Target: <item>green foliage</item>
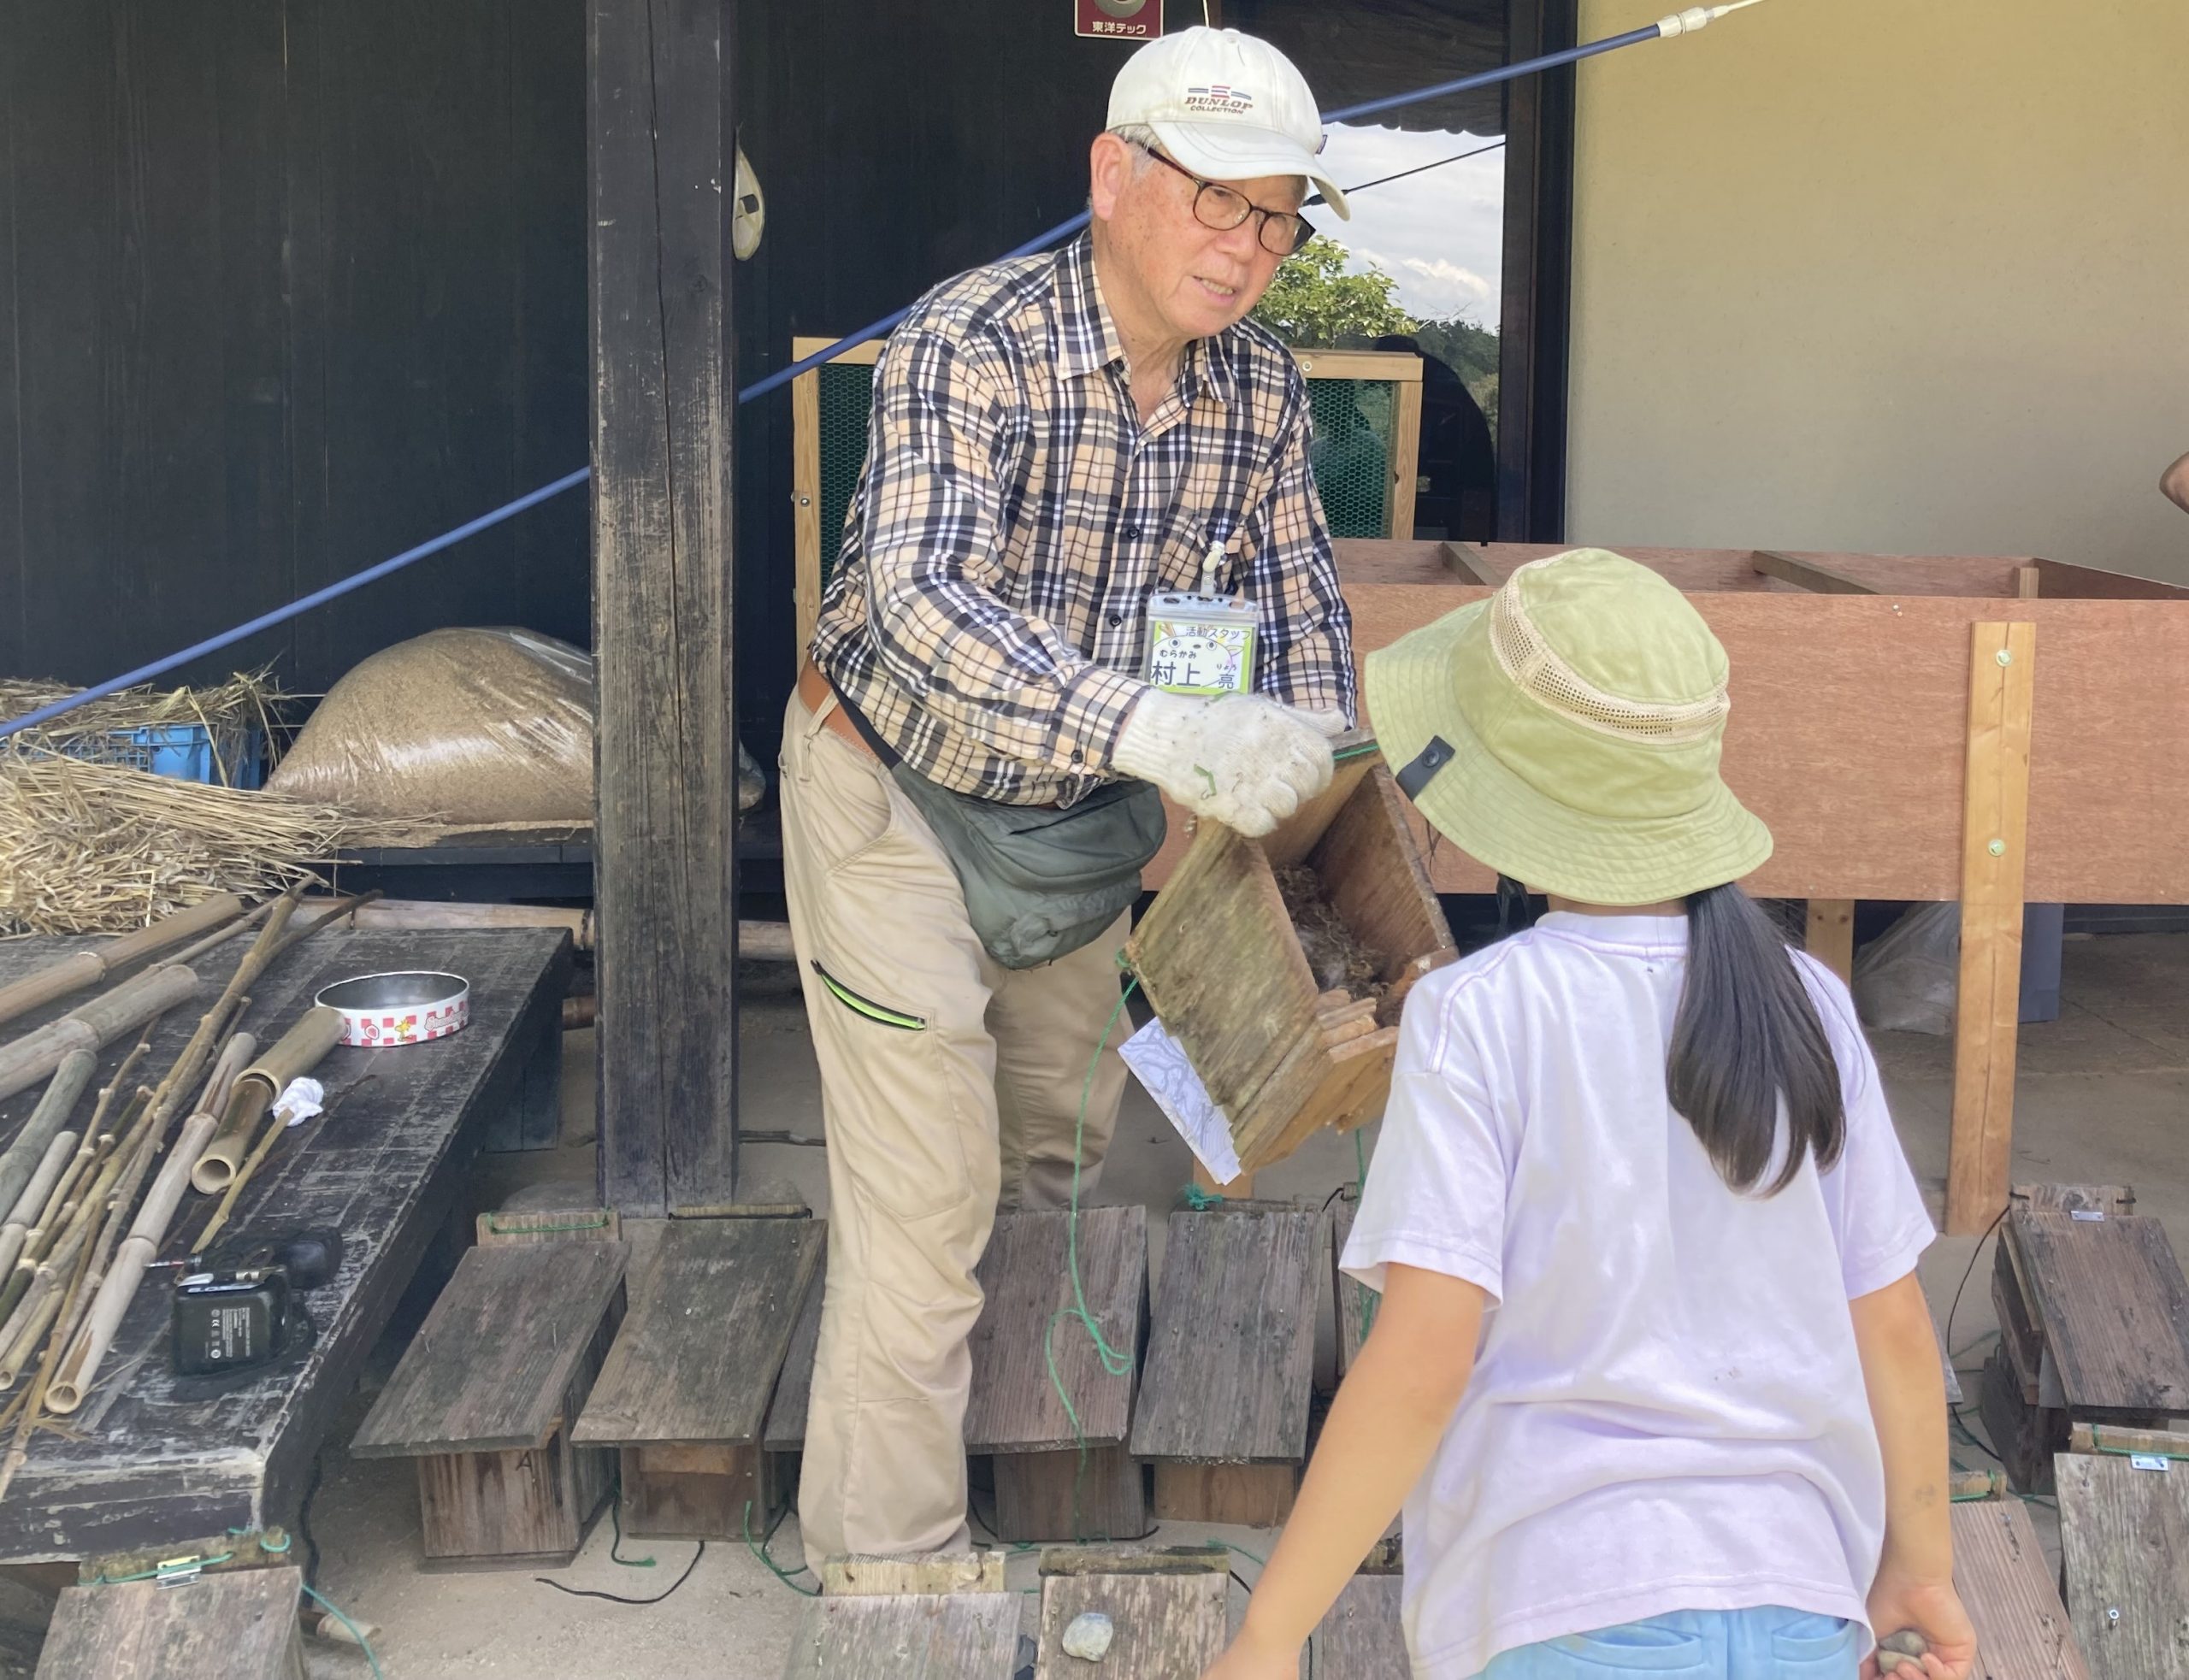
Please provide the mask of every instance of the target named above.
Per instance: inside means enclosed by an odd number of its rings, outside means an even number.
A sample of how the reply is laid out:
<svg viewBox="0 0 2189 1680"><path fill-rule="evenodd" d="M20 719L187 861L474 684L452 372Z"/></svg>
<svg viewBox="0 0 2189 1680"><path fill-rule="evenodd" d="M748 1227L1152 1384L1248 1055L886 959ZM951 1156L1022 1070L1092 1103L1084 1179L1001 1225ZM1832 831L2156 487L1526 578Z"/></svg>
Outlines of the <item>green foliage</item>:
<svg viewBox="0 0 2189 1680"><path fill-rule="evenodd" d="M1329 239L1318 238L1283 264L1253 315L1289 345L1331 349L1382 334L1411 333L1418 324L1394 300L1395 279L1383 273L1343 274L1346 250Z"/></svg>

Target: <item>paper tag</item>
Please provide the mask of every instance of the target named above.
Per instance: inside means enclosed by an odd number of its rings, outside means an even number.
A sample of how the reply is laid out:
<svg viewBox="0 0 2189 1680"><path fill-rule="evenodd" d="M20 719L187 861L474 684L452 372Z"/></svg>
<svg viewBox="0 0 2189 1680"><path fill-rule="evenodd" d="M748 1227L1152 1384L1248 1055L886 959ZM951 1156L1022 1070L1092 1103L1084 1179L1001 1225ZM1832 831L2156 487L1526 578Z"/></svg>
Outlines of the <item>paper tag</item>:
<svg viewBox="0 0 2189 1680"><path fill-rule="evenodd" d="M290 1128L322 1111L323 1088L316 1079L301 1076L292 1081L274 1105L272 1113Z"/></svg>
<svg viewBox="0 0 2189 1680"><path fill-rule="evenodd" d="M1120 1045L1121 1056L1217 1183L1228 1185L1242 1173L1227 1117L1212 1099L1181 1046L1170 1037L1159 1020L1150 1022Z"/></svg>
<svg viewBox="0 0 2189 1680"><path fill-rule="evenodd" d="M2164 1455L2154 1454L2130 1454L2130 1462L2132 1468L2141 1471L2149 1471L2164 1472L2168 1470L2169 1461Z"/></svg>
<svg viewBox="0 0 2189 1680"><path fill-rule="evenodd" d="M2077 1209L2071 1211L2070 1216L2072 1220L2089 1223L2103 1223L2107 1217L2103 1211Z"/></svg>
<svg viewBox="0 0 2189 1680"><path fill-rule="evenodd" d="M1149 602L1144 678L1166 692L1205 695L1247 693L1252 687L1259 613L1251 602L1205 593L1167 592L1154 596Z"/></svg>

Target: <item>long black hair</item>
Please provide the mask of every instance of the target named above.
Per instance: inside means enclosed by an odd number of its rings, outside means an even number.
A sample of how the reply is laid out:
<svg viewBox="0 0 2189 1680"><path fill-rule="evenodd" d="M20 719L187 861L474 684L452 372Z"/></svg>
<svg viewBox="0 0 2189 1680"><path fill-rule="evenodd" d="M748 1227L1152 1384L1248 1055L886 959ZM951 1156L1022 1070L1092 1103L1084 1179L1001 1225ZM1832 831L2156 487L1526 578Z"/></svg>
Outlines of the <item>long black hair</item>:
<svg viewBox="0 0 2189 1680"><path fill-rule="evenodd" d="M1762 1194L1773 1196L1792 1182L1812 1152L1820 1170L1835 1164L1844 1143L1845 1116L1839 1076L1825 1028L1784 938L1764 910L1733 883L1726 883L1688 897L1689 955L1667 1064L1667 1092L1673 1108L1691 1125L1720 1176L1738 1192L1755 1191L1777 1154L1779 1103L1783 1097L1789 1135L1782 1164Z"/></svg>

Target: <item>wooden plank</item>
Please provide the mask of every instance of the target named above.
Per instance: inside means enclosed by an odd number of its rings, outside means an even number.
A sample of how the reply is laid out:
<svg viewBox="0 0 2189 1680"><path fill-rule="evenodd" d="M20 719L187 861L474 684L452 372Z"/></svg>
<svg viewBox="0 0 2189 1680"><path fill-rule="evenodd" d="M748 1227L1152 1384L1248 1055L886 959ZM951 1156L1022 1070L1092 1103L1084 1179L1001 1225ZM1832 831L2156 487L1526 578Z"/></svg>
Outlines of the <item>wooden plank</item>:
<svg viewBox="0 0 2189 1680"><path fill-rule="evenodd" d="M304 1576L296 1567L210 1571L189 1584L168 1587L152 1581L64 1589L57 1599L37 1671L38 1680L79 1680L95 1674L105 1680L304 1680L307 1673L298 1616Z"/></svg>
<svg viewBox="0 0 2189 1680"><path fill-rule="evenodd" d="M1374 1292L1343 1274L1339 1267L1358 1210L1358 1190L1348 1190L1338 1196L1331 1207L1331 1229L1330 1247L1335 1300L1336 1304L1336 1373L1341 1381L1352 1366L1372 1327L1376 1300Z"/></svg>
<svg viewBox="0 0 2189 1680"><path fill-rule="evenodd" d="M2050 1494L2053 1484L2052 1457L2068 1444L2068 1420L2065 1412L2029 1405L2023 1398L2021 1385L2003 1349L1994 1348L1983 1370L1979 1397L1981 1417L2010 1483L2018 1492L2034 1494Z"/></svg>
<svg viewBox="0 0 2189 1680"><path fill-rule="evenodd" d="M1755 550L1752 561L1756 573L1780 580L1812 592L1832 594L1871 594L1878 592L1870 586L1832 568L1775 551Z"/></svg>
<svg viewBox="0 0 2189 1680"><path fill-rule="evenodd" d="M1422 388L1418 363L1414 378L1396 386L1389 499L1390 510L1387 533L1394 539L1409 539L1413 536L1419 472L1419 446L1422 411Z"/></svg>
<svg viewBox="0 0 2189 1680"><path fill-rule="evenodd" d="M1078 1614L1097 1611L1111 1618L1115 1638L1099 1667L1104 1680L1178 1680L1178 1677L1197 1676L1221 1653L1227 1639L1227 1571L1223 1566L1186 1573L1045 1575L1041 1583L1041 1629L1035 1680L1076 1680L1090 1671L1088 1664L1063 1652L1064 1631Z"/></svg>
<svg viewBox="0 0 2189 1680"><path fill-rule="evenodd" d="M1121 1446L1093 1447L1083 1455L1076 1448L1031 1453L999 1453L994 1456L995 1536L1008 1543L1138 1541L1145 1536L1149 1526L1146 1468Z"/></svg>
<svg viewBox="0 0 2189 1680"><path fill-rule="evenodd" d="M2124 1186L2044 1183L2014 1185L2009 1196L2014 1204L2031 1211L2056 1212L2094 1211L2113 1216L2132 1214L2135 1200L2133 1189Z"/></svg>
<svg viewBox="0 0 2189 1680"><path fill-rule="evenodd" d="M2087 1217L2015 1208L2009 1216L2009 1231L2024 1265L2034 1317L2057 1372L2067 1407L2079 1414L2098 1410L2156 1414L2189 1414L2189 1290L2162 1222L2136 1216Z"/></svg>
<svg viewBox="0 0 2189 1680"><path fill-rule="evenodd" d="M770 1452L795 1452L803 1449L825 1284L825 1251L822 1261L815 1269L786 1354L764 1426L763 1446Z"/></svg>
<svg viewBox="0 0 2189 1680"><path fill-rule="evenodd" d="M1337 811L1305 862L1325 881L1331 904L1360 941L1384 955L1386 964L1378 978L1394 982L1410 972L1416 976L1455 959L1457 948L1407 825L1407 805L1392 775L1378 758L1364 775L1358 788ZM1395 1024L1395 1015L1379 1011L1376 1018L1384 1025Z"/></svg>
<svg viewBox="0 0 2189 1680"><path fill-rule="evenodd" d="M822 1596L803 1606L785 1671L785 1680L1011 1680L1018 1648L1018 1607L1015 1595L991 1593L890 1596Z"/></svg>
<svg viewBox="0 0 2189 1680"><path fill-rule="evenodd" d="M1057 1210L1000 1212L975 1275L985 1300L969 1342L972 1366L971 1391L963 1427L969 1451L1005 1453L1120 1443L1128 1433L1135 1372L1110 1373L1084 1324L1069 1312L1077 1298L1069 1253L1074 1214ZM1148 1294L1148 1240L1145 1207L1136 1205L1083 1209L1077 1215L1078 1272L1087 1306L1111 1347L1132 1359L1138 1347ZM1078 1413L1077 1434L1058 1390L1059 1381Z"/></svg>
<svg viewBox="0 0 2189 1680"><path fill-rule="evenodd" d="M1812 899L1807 904L1805 949L1844 982L1851 983L1854 946L1854 900Z"/></svg>
<svg viewBox="0 0 2189 1680"><path fill-rule="evenodd" d="M1454 579L1461 583L1494 587L1502 581L1481 562L1479 546L1455 541L1447 541L1439 545L1439 552L1444 565Z"/></svg>
<svg viewBox="0 0 2189 1680"><path fill-rule="evenodd" d="M819 372L816 368L797 377L791 383L793 455L795 663L802 664L818 620L823 591L823 553Z"/></svg>
<svg viewBox="0 0 2189 1680"><path fill-rule="evenodd" d="M675 1219L663 1230L658 1259L580 1417L573 1437L581 1443L621 1446L746 1444L759 1441L777 1378L825 1241L825 1228L811 1219Z"/></svg>
<svg viewBox="0 0 2189 1680"><path fill-rule="evenodd" d="M2000 1330L2000 1343L2024 1403L2033 1406L2039 1403L2039 1382L2043 1359L2042 1337L2037 1332L2010 1258L2008 1242L2003 1241L1996 1246L1991 1293Z"/></svg>
<svg viewBox="0 0 2189 1680"><path fill-rule="evenodd" d="M2025 1503L2016 1498L1956 1504L1951 1513L1955 1586L1977 1631L1978 1653L1971 1680L2090 1680L2089 1671Z"/></svg>
<svg viewBox="0 0 2189 1680"><path fill-rule="evenodd" d="M528 1449L541 1442L558 1415L571 1373L585 1354L621 1282L629 1249L625 1244L581 1243L474 1247L464 1257L351 1444L354 1456L374 1457Z"/></svg>
<svg viewBox="0 0 2189 1680"><path fill-rule="evenodd" d="M824 1559L819 1577L822 1594L831 1596L873 1596L930 1595L1006 1592L1006 1557L999 1551L928 1554L911 1557L838 1556Z"/></svg>
<svg viewBox="0 0 2189 1680"><path fill-rule="evenodd" d="M885 337L872 339L850 347L829 359L832 364L874 366L877 364L887 341ZM793 361L802 361L840 341L837 338L799 335L793 339Z"/></svg>
<svg viewBox="0 0 2189 1680"><path fill-rule="evenodd" d="M2189 588L2160 581L2036 557L2027 563L2037 574L2039 594L2047 598L2067 597L2087 599L2189 600Z"/></svg>
<svg viewBox="0 0 2189 1680"><path fill-rule="evenodd" d="M1172 1214L1131 1441L1136 1457L1231 1463L1297 1463L1306 1451L1321 1223L1316 1211L1262 1208L1225 1209Z"/></svg>
<svg viewBox="0 0 2189 1680"><path fill-rule="evenodd" d="M2025 623L1980 623L1973 627L1964 800L1959 978L1955 1015L1956 1068L1946 1206L1947 1229L1957 1235L1980 1235L2006 1203L2009 1172L2027 834L2035 626Z"/></svg>
<svg viewBox="0 0 2189 1680"><path fill-rule="evenodd" d="M2189 1680L2189 1467L2173 1463L2164 1471L2139 1469L2127 1458L2067 1453L2056 1463L2067 1607L2095 1680Z"/></svg>
<svg viewBox="0 0 2189 1680"><path fill-rule="evenodd" d="M2140 1429L2109 1424L2077 1422L2071 1425L2069 1450L2079 1453L2121 1454L2155 1454L2174 1459L2189 1459L2189 1431L2159 1429Z"/></svg>
<svg viewBox="0 0 2189 1680"><path fill-rule="evenodd" d="M718 1445L628 1446L621 1451L622 1528L632 1536L653 1538L737 1539L748 1530L759 1533L781 1502L773 1455L758 1447Z"/></svg>
<svg viewBox="0 0 2189 1680"><path fill-rule="evenodd" d="M1260 1529L1277 1529L1290 1517L1301 1483L1301 1471L1296 1465L1213 1464L1165 1460L1154 1463L1153 1511L1159 1521L1227 1524Z"/></svg>
<svg viewBox="0 0 2189 1680"><path fill-rule="evenodd" d="M578 1512L573 1452L559 1426L540 1444L514 1450L425 1454L416 1460L421 1515L421 1553L428 1566L507 1567L559 1567L571 1560L581 1542L584 1521L592 1512Z"/></svg>
<svg viewBox="0 0 2189 1680"><path fill-rule="evenodd" d="M574 1205L570 1207L517 1210L508 1207L476 1215L475 1236L479 1246L549 1243L576 1241L622 1241L622 1217L614 1210Z"/></svg>
<svg viewBox="0 0 2189 1680"><path fill-rule="evenodd" d="M1822 597L1791 592L1695 592L1690 598L1728 651L1735 699L1724 747L1724 775L1779 839L1773 857L1744 884L1760 896L1950 900L1960 894L1963 809L1953 794L1966 774L1970 624L1999 616L1999 604L1928 592ZM2014 616L2037 623L2044 648L2032 734L2027 895L2034 903L2179 903L2189 899L2189 735L2171 722L2189 710L2189 603L2048 599L2014 603ZM1340 575L1354 616L1355 651L1361 656L1481 595L1451 579L1433 543L1399 581L1366 581L1342 557ZM1489 892L1490 874L1447 843L1428 854L1438 892ZM2136 686L2118 681L2123 668L2155 674ZM2003 587L2009 566L1992 564ZM1858 557L1832 557L1851 570Z"/></svg>
<svg viewBox="0 0 2189 1680"><path fill-rule="evenodd" d="M736 869L731 811L735 768L730 475L734 375L728 351L731 283L723 124L736 70L732 9L709 0L601 0L588 9L591 341L593 379L594 635L598 763L594 846L600 1011L599 1135L603 1201L634 1215L735 1200Z"/></svg>
<svg viewBox="0 0 2189 1680"><path fill-rule="evenodd" d="M74 1557L151 1547L264 1522L266 1512L292 1510L301 1497L321 1441L355 1391L366 1357L463 1190L471 1152L489 1117L518 1099L532 1047L551 1033L569 977L569 936L558 929L406 934L328 930L292 950L263 980L242 1025L267 1042L298 1017L319 987L358 973L424 967L464 974L474 986L471 1025L450 1039L397 1052L336 1048L320 1066L327 1111L293 1131L236 1205L236 1228L331 1226L344 1232L345 1258L334 1281L310 1298L320 1341L303 1366L208 1399L179 1395L166 1357L169 1328L163 1292L144 1289L123 1321L110 1359L117 1376L94 1397L81 1441L41 1433L0 1512L0 1559ZM61 954L75 941L31 940L0 944L0 982ZM172 1013L153 1033L152 1066L170 1062L197 1023L194 1012ZM209 995L225 981L245 940L210 954L198 965ZM0 1103L0 1135L19 1124L35 1091ZM129 1046L118 1042L103 1058L95 1082L109 1079Z"/></svg>
<svg viewBox="0 0 2189 1680"><path fill-rule="evenodd" d="M1295 351L1295 357L1307 378L1385 381L1419 384L1422 377L1422 357L1408 352L1343 351L1318 349Z"/></svg>
<svg viewBox="0 0 2189 1680"><path fill-rule="evenodd" d="M1319 1630L1318 1671L1358 1680L1409 1680L1412 1672L1400 1618L1402 1577L1392 1574L1357 1574L1348 1583Z"/></svg>

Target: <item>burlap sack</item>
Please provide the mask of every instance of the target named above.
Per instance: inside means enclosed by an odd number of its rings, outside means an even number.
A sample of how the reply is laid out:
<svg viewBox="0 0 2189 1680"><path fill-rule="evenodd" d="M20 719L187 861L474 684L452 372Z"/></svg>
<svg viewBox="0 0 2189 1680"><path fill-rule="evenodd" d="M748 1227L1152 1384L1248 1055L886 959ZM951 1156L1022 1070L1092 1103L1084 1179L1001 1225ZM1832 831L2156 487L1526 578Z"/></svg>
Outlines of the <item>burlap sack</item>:
<svg viewBox="0 0 2189 1680"><path fill-rule="evenodd" d="M370 817L460 825L510 823L586 825L593 814L593 722L592 660L583 651L534 632L511 628L456 628L434 631L371 656L341 678L317 708L268 785L273 789Z"/></svg>

